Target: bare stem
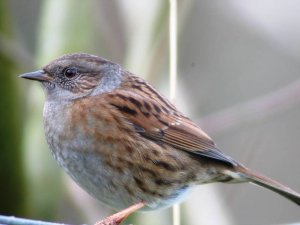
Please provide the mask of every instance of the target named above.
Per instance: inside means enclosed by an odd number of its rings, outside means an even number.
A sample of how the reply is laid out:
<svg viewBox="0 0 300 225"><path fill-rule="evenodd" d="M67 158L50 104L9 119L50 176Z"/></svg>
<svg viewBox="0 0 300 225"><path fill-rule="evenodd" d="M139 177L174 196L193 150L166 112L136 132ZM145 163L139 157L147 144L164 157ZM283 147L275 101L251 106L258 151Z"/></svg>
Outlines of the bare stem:
<svg viewBox="0 0 300 225"><path fill-rule="evenodd" d="M0 224L3 225L68 225L66 224L59 223L47 222L35 220L26 219L22 218L18 218L13 216L1 216L0 214Z"/></svg>
<svg viewBox="0 0 300 225"><path fill-rule="evenodd" d="M169 41L170 47L169 45L170 50L169 54L170 62L170 98L173 103L175 102L176 95L177 77L177 19L177 0L170 0L170 6L169 27ZM175 204L173 207L173 225L180 225L180 208L179 204Z"/></svg>

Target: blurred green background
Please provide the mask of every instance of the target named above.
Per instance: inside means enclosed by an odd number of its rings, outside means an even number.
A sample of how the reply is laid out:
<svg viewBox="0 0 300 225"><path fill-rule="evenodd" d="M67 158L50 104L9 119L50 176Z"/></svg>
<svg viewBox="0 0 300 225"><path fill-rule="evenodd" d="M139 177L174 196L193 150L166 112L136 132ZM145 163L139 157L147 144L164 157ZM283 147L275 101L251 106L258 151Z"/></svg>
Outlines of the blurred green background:
<svg viewBox="0 0 300 225"><path fill-rule="evenodd" d="M168 96L168 0L162 0L0 0L0 197L0 214L77 224L82 223L91 224L113 212L90 197L67 177L52 158L45 142L42 123L42 112L44 95L38 84L18 79L16 75L37 69L62 54L74 52L85 52L95 54L119 63L125 68L143 77ZM181 110L200 124L216 141L222 150L250 167L284 183L300 191L300 21L300 2L291 0L248 0L244 1L232 0L217 1L203 0L179 0L179 34L178 86L176 104ZM286 224L300 221L299 207L276 195L248 184L232 185L213 184L197 187L182 205L182 225L217 224ZM150 213L137 213L129 220L135 224L152 225L171 224L171 213L169 209Z"/></svg>

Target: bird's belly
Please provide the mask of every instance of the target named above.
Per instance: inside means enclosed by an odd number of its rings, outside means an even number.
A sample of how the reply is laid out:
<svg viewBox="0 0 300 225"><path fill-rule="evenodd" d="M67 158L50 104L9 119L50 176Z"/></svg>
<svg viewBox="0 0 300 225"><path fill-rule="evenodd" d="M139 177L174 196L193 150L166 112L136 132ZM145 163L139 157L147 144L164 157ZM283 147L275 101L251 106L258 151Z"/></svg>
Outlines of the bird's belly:
<svg viewBox="0 0 300 225"><path fill-rule="evenodd" d="M125 185L116 178L120 176L106 166L103 162L102 158L98 154L94 154L91 152L63 151L59 152L54 152L54 157L58 162L60 166L64 168L67 173L71 176L73 180L92 196L113 208L122 208L125 203L125 205L130 204L128 196L122 190L121 185Z"/></svg>
<svg viewBox="0 0 300 225"><path fill-rule="evenodd" d="M107 164L101 155L90 152L67 151L61 150L59 151L53 151L54 158L58 161L59 165L64 168L67 173L71 176L73 180L92 196L109 206L116 209L122 209L141 201L146 202L147 207L146 207L141 210L151 210L168 207L184 198L189 188L187 185L182 186L178 186L178 188L172 187L168 190L164 190L163 192L168 193L164 196L157 192L150 187L142 190L137 186L136 179L147 179L147 177L140 177L144 175L135 173L128 168L121 169L116 167L112 168L113 165ZM167 186L162 188L167 189Z"/></svg>
<svg viewBox="0 0 300 225"><path fill-rule="evenodd" d="M167 147L163 148L152 141L145 140L138 136L131 137L131 139L125 141L117 135L110 138L114 140L109 141L108 137L104 138L107 133L115 133L114 127L110 124L105 124L97 123L97 127L92 124L88 130L78 122L72 127L57 114L63 115L69 112L59 109L53 110L47 103L44 112L45 131L48 144L54 157L58 162L73 179L78 184L91 195L109 206L116 209L121 209L142 201L148 205L143 210L155 209L169 206L176 202L183 197L189 188L190 184L194 182L196 178L189 170L191 167L182 165L191 159L181 152L172 150ZM93 138L97 132L102 132L97 139ZM170 160L166 154L176 154ZM55 126L50 121L56 120ZM152 150L156 148L156 152Z"/></svg>

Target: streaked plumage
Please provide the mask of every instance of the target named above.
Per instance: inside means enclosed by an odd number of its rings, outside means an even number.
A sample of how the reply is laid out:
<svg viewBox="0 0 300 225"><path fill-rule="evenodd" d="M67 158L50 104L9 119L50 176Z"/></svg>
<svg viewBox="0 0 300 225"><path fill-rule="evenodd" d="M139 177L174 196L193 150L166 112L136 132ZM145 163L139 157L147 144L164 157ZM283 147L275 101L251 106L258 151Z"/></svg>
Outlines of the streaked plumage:
<svg viewBox="0 0 300 225"><path fill-rule="evenodd" d="M85 54L70 54L55 60L46 66L41 71L22 75L22 77L40 81L43 85L47 95L44 111L45 132L48 143L55 158L59 163L75 181L94 197L115 208L120 209L142 202L135 210L145 205L143 209L147 210L170 206L183 197L192 185L215 182L252 182L276 192L283 196L300 205L300 195L284 185L251 171L219 150L211 138L192 121L177 110L171 103L144 80L122 69L119 65L96 56Z"/></svg>

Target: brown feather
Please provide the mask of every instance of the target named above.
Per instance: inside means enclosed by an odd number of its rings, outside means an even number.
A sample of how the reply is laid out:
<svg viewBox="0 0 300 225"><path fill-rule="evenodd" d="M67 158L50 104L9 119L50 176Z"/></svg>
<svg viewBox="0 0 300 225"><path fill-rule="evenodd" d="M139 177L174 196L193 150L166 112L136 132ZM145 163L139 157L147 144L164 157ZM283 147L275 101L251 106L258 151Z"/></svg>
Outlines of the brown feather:
<svg viewBox="0 0 300 225"><path fill-rule="evenodd" d="M210 158L216 160L232 165L238 165L235 161L218 150L215 144L209 136L200 128L188 118L179 113L174 106L158 93L149 84L137 77L131 76L128 77L130 85L124 82L122 87L108 94L107 96L112 105L119 109L123 116L125 118L133 125L138 133L145 137L154 141L163 143L197 156ZM137 85L134 89L132 84ZM142 112L148 112L146 114Z"/></svg>

